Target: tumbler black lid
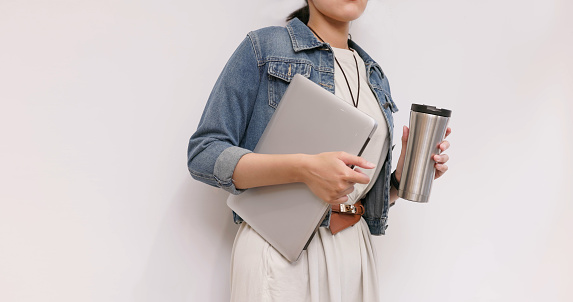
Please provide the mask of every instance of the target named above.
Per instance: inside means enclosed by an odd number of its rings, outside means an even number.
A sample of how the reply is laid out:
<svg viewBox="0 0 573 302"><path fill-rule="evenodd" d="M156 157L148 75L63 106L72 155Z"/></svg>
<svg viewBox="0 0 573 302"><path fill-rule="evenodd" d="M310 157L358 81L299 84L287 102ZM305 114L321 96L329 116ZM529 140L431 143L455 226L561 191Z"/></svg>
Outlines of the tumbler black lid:
<svg viewBox="0 0 573 302"><path fill-rule="evenodd" d="M417 104L412 104L411 109L412 111L430 114L447 117L451 117L451 110L439 108L437 108L434 106L425 105Z"/></svg>

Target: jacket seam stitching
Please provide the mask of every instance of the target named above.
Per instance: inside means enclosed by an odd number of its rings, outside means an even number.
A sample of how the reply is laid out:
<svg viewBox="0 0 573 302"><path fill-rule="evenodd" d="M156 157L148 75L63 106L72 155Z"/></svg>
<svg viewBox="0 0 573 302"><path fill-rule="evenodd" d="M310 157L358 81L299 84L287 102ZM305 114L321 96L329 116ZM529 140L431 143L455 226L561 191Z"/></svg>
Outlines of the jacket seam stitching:
<svg viewBox="0 0 573 302"><path fill-rule="evenodd" d="M255 58L259 67L264 64L262 61L262 57L260 53L257 48L257 43L255 42L256 38L254 37L252 32L247 35L251 43L251 46L253 51L255 55Z"/></svg>
<svg viewBox="0 0 573 302"><path fill-rule="evenodd" d="M189 170L190 174L193 176L204 179L211 180L215 180L217 179L213 176L205 174L191 170Z"/></svg>

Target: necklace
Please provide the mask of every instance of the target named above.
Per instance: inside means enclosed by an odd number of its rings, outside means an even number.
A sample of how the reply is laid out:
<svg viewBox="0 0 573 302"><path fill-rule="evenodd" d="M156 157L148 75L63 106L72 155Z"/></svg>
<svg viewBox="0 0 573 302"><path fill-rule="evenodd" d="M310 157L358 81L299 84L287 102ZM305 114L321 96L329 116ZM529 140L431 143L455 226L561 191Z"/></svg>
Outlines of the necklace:
<svg viewBox="0 0 573 302"><path fill-rule="evenodd" d="M337 59L336 60L336 56L334 56L335 61L340 69L345 79L354 107L358 107L359 98L360 94L360 78L358 65L357 60L355 56L354 50L350 49L352 52L354 60L356 65L356 69L358 82L358 89L356 98L356 102L353 95L351 89L349 82L345 73L341 65ZM311 31L324 43L327 43L309 26L308 26Z"/></svg>

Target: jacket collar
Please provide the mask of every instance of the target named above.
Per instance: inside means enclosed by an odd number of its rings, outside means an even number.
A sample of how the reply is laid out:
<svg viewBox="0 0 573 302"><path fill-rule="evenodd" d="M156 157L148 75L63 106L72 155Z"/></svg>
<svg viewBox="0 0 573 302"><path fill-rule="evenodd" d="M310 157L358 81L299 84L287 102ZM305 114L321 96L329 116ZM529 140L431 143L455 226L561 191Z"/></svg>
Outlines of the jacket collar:
<svg viewBox="0 0 573 302"><path fill-rule="evenodd" d="M318 40L306 24L305 24L297 18L294 18L287 23L286 27L290 36L292 43L294 52L298 52L304 50L316 48L321 47L324 43Z"/></svg>
<svg viewBox="0 0 573 302"><path fill-rule="evenodd" d="M328 44L322 42L317 39L307 25L305 24L297 18L294 18L287 23L286 27L290 36L292 42L293 50L296 52L320 47ZM349 45L351 48L356 50L365 63L367 65L375 63L371 57L361 48L353 41L349 39Z"/></svg>

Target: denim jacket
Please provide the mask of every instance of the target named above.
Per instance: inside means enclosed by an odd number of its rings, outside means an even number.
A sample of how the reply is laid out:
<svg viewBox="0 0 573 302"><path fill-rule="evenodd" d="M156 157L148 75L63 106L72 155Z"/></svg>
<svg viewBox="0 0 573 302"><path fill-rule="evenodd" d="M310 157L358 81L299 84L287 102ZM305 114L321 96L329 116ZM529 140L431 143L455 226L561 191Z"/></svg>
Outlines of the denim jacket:
<svg viewBox="0 0 573 302"><path fill-rule="evenodd" d="M243 191L235 187L231 178L237 163L243 155L252 152L294 75L299 73L334 94L334 56L330 45L319 41L304 23L297 19L293 19L284 27L269 27L250 32L230 58L216 82L210 95L196 131L190 138L188 150L188 168L193 178L213 186L219 187L233 194L239 194ZM384 234L387 225L392 151L389 150L380 173L375 183L363 200L365 211L363 216L369 227L371 234L376 235ZM349 39L349 46L357 52L365 63L368 82L378 101L385 117L388 130L389 146L392 146L393 122L392 114L398 110L391 97L388 81L379 65L353 41ZM320 226L328 226L331 218L329 212ZM235 222L239 224L243 220L233 212Z"/></svg>

